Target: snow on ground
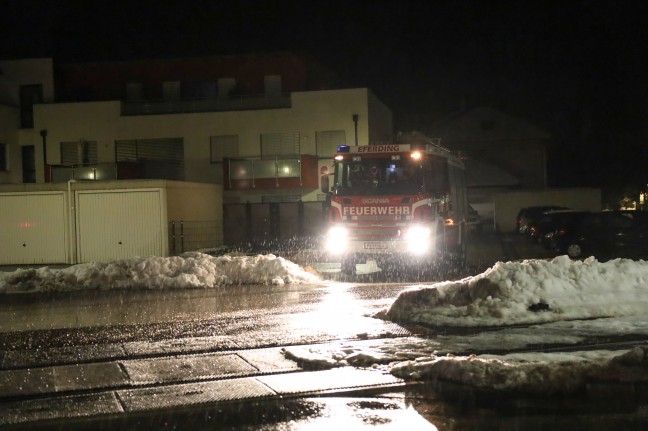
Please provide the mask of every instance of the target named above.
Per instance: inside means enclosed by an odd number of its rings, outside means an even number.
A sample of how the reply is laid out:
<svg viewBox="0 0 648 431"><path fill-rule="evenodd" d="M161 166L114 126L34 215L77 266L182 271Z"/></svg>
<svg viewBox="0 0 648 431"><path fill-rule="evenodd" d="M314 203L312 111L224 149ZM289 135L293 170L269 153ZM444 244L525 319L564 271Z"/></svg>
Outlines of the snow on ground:
<svg viewBox="0 0 648 431"><path fill-rule="evenodd" d="M7 273L0 272L0 293L14 293L52 291L65 291L99 289L103 290L136 288L155 289L178 288L210 288L223 285L242 284L268 284L279 285L287 283L314 282L319 281L318 277L292 262L273 255L239 256L223 256L215 257L202 253L187 253L181 256L136 258L81 264L62 269L52 269L48 267L23 269Z"/></svg>
<svg viewBox="0 0 648 431"><path fill-rule="evenodd" d="M648 319L643 316L648 304L648 262L619 259L601 263L592 258L576 262L562 255L550 261L538 260L498 263L484 273L458 281L413 287L402 292L388 310L381 312L380 317L400 323L411 322L434 326L473 327L471 335L440 335L433 339L405 338L312 346L292 346L285 349L286 356L307 365L318 367L355 366L382 368L406 379L449 380L481 388L539 393L575 392L592 380L648 381L648 346L630 347L624 351L601 350L587 352L483 354L487 352L531 349L544 344L578 344L589 337L648 334ZM199 252L166 258L157 257L126 259L103 263L80 264L63 269L22 269L0 275L0 293L98 289L150 288L201 288L235 284L281 284L319 281L318 277L289 261L272 255L214 257Z"/></svg>
<svg viewBox="0 0 648 431"><path fill-rule="evenodd" d="M284 356L305 366L319 369L345 366L368 367L389 372L406 380L415 380L433 383L440 381L450 381L482 389L545 395L560 393L566 394L580 392L588 382L625 382L648 381L648 346L637 346L624 350L599 350L545 353L541 352L528 352L497 355L488 354L478 355L436 355L439 343L435 341L412 338L399 338L391 340L335 343L312 346L292 346L284 348Z"/></svg>
<svg viewBox="0 0 648 431"><path fill-rule="evenodd" d="M504 326L600 317L642 314L648 305L648 262L642 260L618 259L603 263L591 258L581 261L573 261L566 256L559 256L550 261L544 260L527 260L520 262L499 262L484 273L455 282L446 282L428 286L418 286L401 293L386 313L384 318L397 322L411 322L437 326L441 325L458 326Z"/></svg>
<svg viewBox="0 0 648 431"><path fill-rule="evenodd" d="M285 355L304 364L320 367L355 366L383 368L400 377L427 381L446 380L479 388L542 394L577 392L589 381L648 381L648 346L640 345L622 350L606 350L550 353L534 352L495 355L478 353L525 349L536 350L543 345L573 345L584 342L588 337L611 337L623 335L648 335L648 319L644 316L648 301L648 262L619 259L602 263L592 258L574 262L564 255L550 261L538 260L498 263L484 273L458 281L413 287L402 292L388 310L379 313L379 317L399 323L412 322L434 327L471 327L471 335L439 335L431 339L399 339L377 342L331 344L318 346L294 346L285 349Z"/></svg>

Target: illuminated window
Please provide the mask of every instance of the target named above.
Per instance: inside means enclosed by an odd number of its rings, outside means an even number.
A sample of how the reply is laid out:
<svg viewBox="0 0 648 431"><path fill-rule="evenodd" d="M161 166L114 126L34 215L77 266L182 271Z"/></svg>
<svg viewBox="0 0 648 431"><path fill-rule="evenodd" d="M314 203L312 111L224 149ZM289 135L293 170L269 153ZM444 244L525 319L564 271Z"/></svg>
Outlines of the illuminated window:
<svg viewBox="0 0 648 431"><path fill-rule="evenodd" d="M277 160L277 176L280 178L300 177L300 166L299 159L289 159L287 160Z"/></svg>

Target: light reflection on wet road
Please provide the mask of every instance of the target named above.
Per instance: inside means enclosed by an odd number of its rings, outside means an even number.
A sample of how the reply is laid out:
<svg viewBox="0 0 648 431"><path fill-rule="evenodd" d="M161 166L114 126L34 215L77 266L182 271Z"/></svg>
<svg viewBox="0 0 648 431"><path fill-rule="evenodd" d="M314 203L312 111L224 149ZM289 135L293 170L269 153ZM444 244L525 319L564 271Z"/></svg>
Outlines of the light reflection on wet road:
<svg viewBox="0 0 648 431"><path fill-rule="evenodd" d="M401 284L373 285L360 285L349 283L329 282L323 285L245 286L233 286L204 290L118 291L77 292L42 295L24 295L7 296L0 306L0 332L46 330L63 328L74 329L113 325L171 324L188 321L215 320L242 324L245 320L254 319L259 327L273 328L273 332L322 332L332 336L344 337L368 331L367 325L372 326L383 322L366 316L388 306L405 286Z"/></svg>

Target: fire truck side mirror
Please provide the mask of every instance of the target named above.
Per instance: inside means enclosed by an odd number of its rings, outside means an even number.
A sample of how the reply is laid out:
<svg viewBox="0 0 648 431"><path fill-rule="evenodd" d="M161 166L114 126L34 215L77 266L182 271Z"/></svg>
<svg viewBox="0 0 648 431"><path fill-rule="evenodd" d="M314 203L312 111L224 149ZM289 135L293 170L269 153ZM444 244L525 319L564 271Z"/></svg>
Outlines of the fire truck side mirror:
<svg viewBox="0 0 648 431"><path fill-rule="evenodd" d="M320 168L320 177L321 191L324 193L329 193L330 191L329 175L328 168L327 166L324 166Z"/></svg>

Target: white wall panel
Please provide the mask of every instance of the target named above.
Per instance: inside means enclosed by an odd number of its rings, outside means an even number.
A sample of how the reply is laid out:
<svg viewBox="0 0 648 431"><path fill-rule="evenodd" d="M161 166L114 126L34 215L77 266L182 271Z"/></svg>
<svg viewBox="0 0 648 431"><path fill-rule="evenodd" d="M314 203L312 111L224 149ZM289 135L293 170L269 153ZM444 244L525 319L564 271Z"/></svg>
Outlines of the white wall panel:
<svg viewBox="0 0 648 431"><path fill-rule="evenodd" d="M78 262L102 261L139 256L164 256L168 254L166 206L166 197L163 189L134 189L129 190L97 190L79 191L75 192L76 206L77 257Z"/></svg>
<svg viewBox="0 0 648 431"><path fill-rule="evenodd" d="M66 239L67 225L65 192L42 192L40 193L12 193L0 194L0 264L43 264L66 263Z"/></svg>

